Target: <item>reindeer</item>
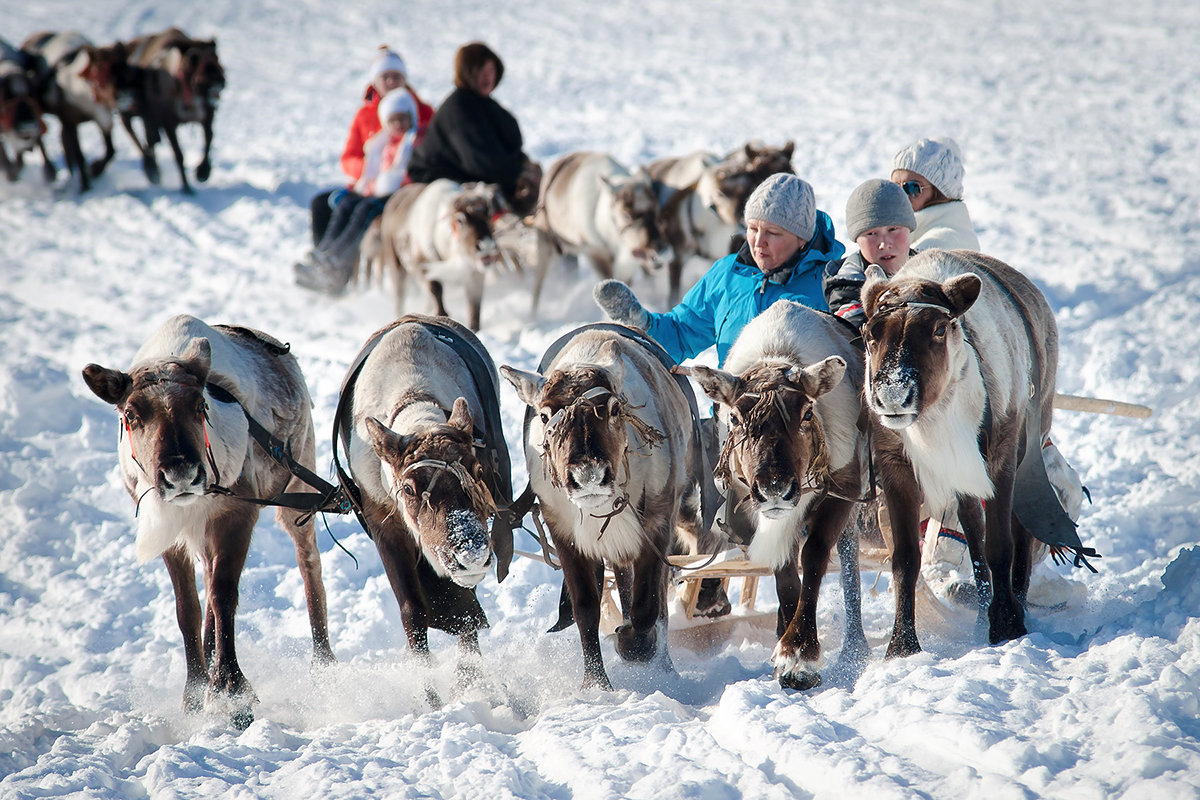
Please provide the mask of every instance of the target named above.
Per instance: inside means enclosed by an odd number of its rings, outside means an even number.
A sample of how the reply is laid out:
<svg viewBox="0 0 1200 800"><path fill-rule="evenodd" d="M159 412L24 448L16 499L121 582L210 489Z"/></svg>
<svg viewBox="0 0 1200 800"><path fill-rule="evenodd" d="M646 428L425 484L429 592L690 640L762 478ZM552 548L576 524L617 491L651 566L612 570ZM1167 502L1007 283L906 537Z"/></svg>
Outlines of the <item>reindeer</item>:
<svg viewBox="0 0 1200 800"><path fill-rule="evenodd" d="M448 319L409 314L373 335L343 385L341 405L350 416L336 421L349 457L350 475L361 496L362 513L399 604L410 651L429 661L428 630L431 626L459 636L460 678L465 681L471 672L466 662L479 654L478 630L489 624L473 589L495 566L501 580L507 573L512 540L491 545L487 523L496 511L496 503L508 493L507 454L494 462L477 454L477 440L503 442L503 431L477 431L477 426L487 426L489 404L498 412L498 380L493 363L479 340L464 327ZM448 341L448 334L468 346L467 357L478 359L491 379L478 386L463 354Z"/></svg>
<svg viewBox="0 0 1200 800"><path fill-rule="evenodd" d="M161 175L153 150L164 134L174 154L184 194L194 193L185 170L183 154L177 138L177 128L183 123L199 123L204 139L203 156L195 171L195 178L202 183L208 180L211 170L211 150L214 116L226 83L223 69L218 58L214 39L201 40L192 38L179 29L174 27L160 33L139 37L126 43L133 84L129 101L121 104L120 115L123 126L141 153L144 172L151 183L159 184ZM145 141L136 134L133 124L135 118L141 118Z"/></svg>
<svg viewBox="0 0 1200 800"><path fill-rule="evenodd" d="M0 164L10 182L17 181L23 166L24 154L36 147L42 155L44 177L47 182L53 182L56 176L56 169L47 155L42 137L45 130L32 62L32 57L0 38Z"/></svg>
<svg viewBox="0 0 1200 800"><path fill-rule="evenodd" d="M381 216L379 254L383 269L395 275L396 314L402 313L405 304L407 275L424 280L434 300L438 316L449 316L443 301L444 281L460 283L466 292L468 304L467 323L472 330L479 330L483 292L489 275L507 262L494 237L494 224L515 220L497 185L480 183L458 184L447 179L440 179L429 184L408 184L389 197Z"/></svg>
<svg viewBox="0 0 1200 800"><path fill-rule="evenodd" d="M584 660L583 687L611 688L599 646L600 592L596 570L605 562L613 566L631 592L627 622L616 631L616 650L626 661L647 662L657 658L670 668L666 634L668 571L666 558L677 524L697 528L696 476L691 418L687 399L665 365L645 346L611 326L578 329L567 337L542 374L501 366L501 373L533 411L527 418L524 443L529 476L560 560L579 632Z"/></svg>
<svg viewBox="0 0 1200 800"><path fill-rule="evenodd" d="M115 155L112 137L113 115L117 107L117 92L113 74L126 60L126 49L119 43L102 48L94 46L87 38L76 32L43 32L28 37L20 48L33 58L42 92L40 99L43 111L54 115L60 121L62 145L68 170L79 177L81 193L90 190L91 181L101 175ZM78 126L87 121L94 122L100 129L105 148L104 156L88 165L79 143Z"/></svg>
<svg viewBox="0 0 1200 800"><path fill-rule="evenodd" d="M182 314L169 320L140 347L128 372L90 364L82 370L85 383L100 398L116 407L122 418L117 452L123 481L138 510L137 555L140 564L161 555L174 585L177 617L184 642L187 674L182 706L187 713L226 708L235 727L243 729L253 721L252 705L258 701L237 660L234 645L234 621L240 578L259 510L243 498L273 497L304 485L250 437L250 417L273 426L276 437L287 442L296 460L310 468L315 464L314 432L310 414L311 401L297 360L279 342L251 329L211 325ZM313 523L295 511L280 508L276 518L293 540L306 594L315 665L335 661L328 639L326 599ZM195 583L194 560L202 562L206 602L201 609Z"/></svg>
<svg viewBox="0 0 1200 800"><path fill-rule="evenodd" d="M918 519L922 496L932 514L956 509L966 535L980 602L980 626L986 617L989 642L997 644L1026 634L1022 600L1029 583L1031 530L1052 543L1059 534L1074 541L1073 550L1085 552L1046 478L1040 444L1050 428L1058 355L1058 333L1054 317L1042 293L1018 270L977 252L932 250L916 255L890 279L873 269L864 286L866 358L866 402L871 412L874 457L891 521L896 611L887 657L905 656L920 651L914 620L915 591L919 568Z"/></svg>
<svg viewBox="0 0 1200 800"><path fill-rule="evenodd" d="M779 301L745 327L726 358L725 371L702 366L677 367L676 372L692 376L719 408L719 420L726 433L716 475L730 490L730 505L748 505L757 523L748 550L749 559L772 566L779 599L777 630L779 639L772 656L775 676L785 688L808 690L822 681L815 664L821 651L815 618L819 587L835 542L840 558L846 620L840 667L859 675L869 654L861 620L861 602L856 539L846 527L853 504L866 492L867 451L865 429L859 429L862 354L852 342L855 331L835 318L790 301Z"/></svg>
<svg viewBox="0 0 1200 800"><path fill-rule="evenodd" d="M722 158L700 150L684 157L659 159L648 165L647 170L658 189L663 230L671 249L668 277L668 305L675 305L680 298L683 266L688 257L696 256L711 262L736 251L744 237L744 207L749 197L762 181L776 172L793 172L790 160L795 145L790 141L780 149L749 143Z"/></svg>
<svg viewBox="0 0 1200 800"><path fill-rule="evenodd" d="M604 152L579 151L564 156L552 164L543 177L540 194L540 204L531 224L542 233L546 246L541 248L534 291L535 307L553 251L572 257L584 254L601 278L617 278L629 284L640 273L652 274L662 266L666 244L662 236L656 196L648 175L641 168L633 172Z"/></svg>

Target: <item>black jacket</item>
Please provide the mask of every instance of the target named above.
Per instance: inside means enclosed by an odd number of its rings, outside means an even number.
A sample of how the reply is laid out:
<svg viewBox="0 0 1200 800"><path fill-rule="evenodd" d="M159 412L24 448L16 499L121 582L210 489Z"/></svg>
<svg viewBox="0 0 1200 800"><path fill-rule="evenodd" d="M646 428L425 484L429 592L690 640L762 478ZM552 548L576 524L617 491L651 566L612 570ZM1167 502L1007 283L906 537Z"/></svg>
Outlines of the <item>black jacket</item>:
<svg viewBox="0 0 1200 800"><path fill-rule="evenodd" d="M444 177L460 183L479 181L499 184L506 197L512 198L515 184L526 158L522 150L522 136L515 117L494 100L472 91L459 88L454 90L443 102L434 115L422 143L414 149L408 167L408 176L413 182L427 183Z"/></svg>

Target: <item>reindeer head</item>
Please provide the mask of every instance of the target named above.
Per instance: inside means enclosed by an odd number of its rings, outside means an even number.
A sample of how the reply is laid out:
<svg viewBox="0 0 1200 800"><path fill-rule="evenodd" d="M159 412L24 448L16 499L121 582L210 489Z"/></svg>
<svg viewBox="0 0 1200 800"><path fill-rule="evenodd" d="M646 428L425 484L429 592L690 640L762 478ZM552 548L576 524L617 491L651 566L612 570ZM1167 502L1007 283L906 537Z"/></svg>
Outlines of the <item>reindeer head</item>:
<svg viewBox="0 0 1200 800"><path fill-rule="evenodd" d="M915 422L922 413L938 402L964 364L964 340L960 318L978 298L982 285L980 278L970 273L955 277L945 283L913 278L886 279L881 270L872 267L862 293L867 319L863 326L866 354L865 394L868 405L884 426L894 430L902 430Z"/></svg>
<svg viewBox="0 0 1200 800"><path fill-rule="evenodd" d="M100 105L111 110L118 109L118 79L124 80L127 73L127 49L123 43L118 42L104 47L88 46L84 48L87 56L86 63L79 75L91 85L94 100Z"/></svg>
<svg viewBox="0 0 1200 800"><path fill-rule="evenodd" d="M571 502L584 511L609 510L622 491L622 482L628 475L627 454L629 447L627 425L632 425L639 436L649 444L660 442L663 434L636 418L627 400L620 395L622 373L617 361L615 367L581 366L565 370L552 370L547 377L502 366L500 371L513 385L524 402L533 408L538 418L530 425L529 437L542 456L544 472L552 486L564 491Z"/></svg>
<svg viewBox="0 0 1200 800"><path fill-rule="evenodd" d="M707 191L713 194L712 206L729 225L742 222L745 205L753 191L765 180L772 175L780 172L794 173L791 161L795 144L789 140L783 147L778 148L751 142L732 152L713 168L713 185Z"/></svg>
<svg viewBox="0 0 1200 800"><path fill-rule="evenodd" d="M38 138L45 130L41 109L29 73L18 65L10 61L0 62L0 136L14 143L18 152L22 152L35 144Z"/></svg>
<svg viewBox="0 0 1200 800"><path fill-rule="evenodd" d="M612 218L624 249L631 254L645 272L650 273L661 267L664 261L660 254L666 247L659 215L660 211L657 195L648 174L639 168L632 176L601 177L610 192L612 199Z"/></svg>
<svg viewBox="0 0 1200 800"><path fill-rule="evenodd" d="M454 198L451 211L454 235L462 251L469 254L485 267L495 264L502 259L502 254L494 236L494 224L510 211L497 185L476 182L464 184L461 193Z"/></svg>
<svg viewBox="0 0 1200 800"><path fill-rule="evenodd" d="M488 535L487 520L495 511L494 501L484 482L482 467L476 458L473 440L473 421L466 400L460 397L456 401L447 423L412 435L398 435L374 418L367 418L366 423L372 446L384 465L384 483L409 531L413 533L427 558L437 571L463 587L475 586L485 577L495 560Z"/></svg>
<svg viewBox="0 0 1200 800"><path fill-rule="evenodd" d="M212 362L208 339L198 338L191 341L181 356L133 369L129 374L90 363L82 372L86 384L101 399L117 407L121 417L123 455L131 458L138 475L132 480L148 483L164 503L187 505L199 499L218 479L212 473L206 441L206 404L204 389Z"/></svg>
<svg viewBox="0 0 1200 800"><path fill-rule="evenodd" d="M193 40L183 49L178 77L185 87L184 94L212 108L216 108L226 84L225 74L217 56L215 40Z"/></svg>
<svg viewBox="0 0 1200 800"><path fill-rule="evenodd" d="M747 487L750 501L764 518L773 519L785 516L796 507L805 491L819 488L827 478L829 464L824 432L815 405L816 399L833 389L843 377L847 364L841 357L832 356L804 369L780 362L759 362L740 376L703 366L677 367L675 372L692 375L710 399L718 403L727 415L729 429L717 467L717 476L729 486L732 479Z"/></svg>

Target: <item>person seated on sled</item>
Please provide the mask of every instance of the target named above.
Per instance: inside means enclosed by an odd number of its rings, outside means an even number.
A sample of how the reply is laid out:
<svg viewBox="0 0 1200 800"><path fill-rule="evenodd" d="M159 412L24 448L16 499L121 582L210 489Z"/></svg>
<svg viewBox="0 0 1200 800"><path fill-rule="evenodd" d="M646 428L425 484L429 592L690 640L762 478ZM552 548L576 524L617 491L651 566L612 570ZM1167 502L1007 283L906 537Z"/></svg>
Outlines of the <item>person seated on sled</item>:
<svg viewBox="0 0 1200 800"><path fill-rule="evenodd" d="M522 149L523 138L516 118L492 97L504 74L504 64L496 53L482 42L472 42L459 48L455 56L454 79L455 89L444 99L434 116L424 140L415 149L409 167L411 182L426 183L445 178L460 183L479 181L498 185L509 204L519 216L527 215L535 209L541 176L540 168L526 156Z"/></svg>
<svg viewBox="0 0 1200 800"><path fill-rule="evenodd" d="M294 266L297 284L335 294L343 289L351 271L358 245L370 222L382 207L387 197L399 184L388 188L386 192L364 192L363 173L367 158L367 144L386 127L379 108L384 97L398 90L407 92L416 110L411 115L412 144L405 150L406 154L421 141L434 115L433 109L422 101L407 80L406 67L401 57L385 45L369 69L363 102L353 118L340 160L341 169L353 180L349 187L329 190L316 195L310 203L313 250ZM383 202L371 204L361 209L355 209L366 195L382 197ZM333 249L340 236L342 243L340 250ZM350 269L345 269L348 258ZM346 280L340 280L343 272Z"/></svg>
<svg viewBox="0 0 1200 800"><path fill-rule="evenodd" d="M792 300L818 310L829 310L820 287L824 263L841 257L846 250L836 238L830 216L816 208L813 188L794 174L778 173L766 179L751 195L745 206L746 241L736 253L720 258L674 308L661 314L645 310L628 285L616 280L601 281L593 290L595 301L610 319L645 331L677 362L695 357L715 344L719 365L723 365L727 353L745 325L780 299ZM703 580L696 614L716 617L731 610L718 578ZM703 420L706 448L715 454L718 438L714 418ZM747 531L750 521L733 518L733 509L725 509L726 521L737 530Z"/></svg>
<svg viewBox="0 0 1200 800"><path fill-rule="evenodd" d="M822 278L822 291L831 312L858 328L866 320L861 298L866 269L876 264L890 277L916 252L911 247L910 238L917 224L908 196L898 184L883 179L871 179L857 186L846 202L846 222L849 239L857 245L858 251L826 264Z"/></svg>
<svg viewBox="0 0 1200 800"><path fill-rule="evenodd" d="M933 248L980 251L980 244L963 198L964 163L961 148L954 139L943 137L939 139L925 138L906 146L896 153L892 161L891 180L900 186L908 197L915 215L916 224L911 237L911 247L917 251Z"/></svg>

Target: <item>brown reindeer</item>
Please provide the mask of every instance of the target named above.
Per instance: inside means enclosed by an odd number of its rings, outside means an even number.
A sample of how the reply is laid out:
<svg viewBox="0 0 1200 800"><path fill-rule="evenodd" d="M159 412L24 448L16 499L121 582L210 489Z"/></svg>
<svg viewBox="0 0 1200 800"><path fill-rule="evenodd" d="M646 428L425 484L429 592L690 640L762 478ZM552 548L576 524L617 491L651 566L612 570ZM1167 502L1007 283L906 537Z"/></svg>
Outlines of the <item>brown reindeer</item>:
<svg viewBox="0 0 1200 800"><path fill-rule="evenodd" d="M215 39L193 39L178 28L171 28L160 33L139 37L126 43L133 84L129 102L121 104L120 113L122 124L142 155L143 169L150 183L159 184L161 175L154 153L155 146L165 134L178 168L183 193L193 193L186 173L183 154L177 136L177 128L183 123L196 123L201 126L204 140L203 156L195 171L196 180L206 182L210 174L214 116L225 84L225 74L217 55ZM135 118L141 119L145 141L136 134L133 124Z"/></svg>
<svg viewBox="0 0 1200 800"><path fill-rule="evenodd" d="M668 572L666 554L672 544L677 523L696 528L697 503L692 430L688 400L663 363L642 344L611 329L582 328L574 332L548 364L544 375L501 366L501 372L532 411L524 435L529 476L560 560L579 633L584 659L584 687L612 688L604 667L599 641L600 591L596 573L604 562L612 566L629 590L628 619L616 632L616 650L625 661L646 662L657 658L669 668L666 633Z"/></svg>
<svg viewBox="0 0 1200 800"><path fill-rule="evenodd" d="M139 350L128 372L90 364L82 371L86 384L99 398L116 406L121 416L119 461L125 486L138 509L137 556L143 562L161 554L174 586L177 616L184 642L187 670L183 707L194 714L206 706L225 709L238 729L250 725L256 696L238 664L233 639L239 582L259 508L239 498L270 498L305 485L250 438L248 416L273 426L273 434L288 444L296 460L311 469L315 462L311 402L297 360L273 339L248 329L209 325L183 314L168 321ZM332 662L320 558L311 519L301 522L299 512L281 508L276 519L292 538L305 589L315 664ZM203 609L196 591L193 560L202 562L205 593Z"/></svg>
<svg viewBox="0 0 1200 800"><path fill-rule="evenodd" d="M846 525L853 503L866 491L866 430L859 427L862 354L851 342L855 332L836 319L789 301L779 301L745 327L728 354L724 371L698 365L675 370L692 376L718 406L722 427L727 431L716 474L729 490L731 504L748 506L756 522L747 557L774 568L779 602L777 633L779 640L772 657L775 676L785 688L809 689L822 681L815 665L820 653L816 613L820 584L835 542L838 548L846 612L845 633L838 669L856 678L864 666L869 652L862 626L857 541Z"/></svg>
<svg viewBox="0 0 1200 800"><path fill-rule="evenodd" d="M53 182L57 172L46 152L43 138L46 128L43 118L32 57L0 38L0 165L10 183L18 180L23 164L24 154L36 147L43 158L43 174L47 182Z"/></svg>
<svg viewBox="0 0 1200 800"><path fill-rule="evenodd" d="M467 323L472 330L479 330L483 292L490 276L507 263L495 239L495 225L514 218L497 185L480 183L458 184L445 178L427 184L409 184L390 196L381 216L379 254L383 270L391 273L395 280L396 314L403 313L409 276L424 282L432 295L438 316L449 316L444 303L444 283L451 282L462 286L468 296Z"/></svg>
<svg viewBox="0 0 1200 800"><path fill-rule="evenodd" d="M498 377L483 345L467 329L450 320L411 314L373 335L343 386L342 408L349 408L349 419L337 420L349 458L350 474L360 493L363 513L397 600L410 651L425 661L429 661L428 628L432 627L459 636L459 676L465 682L472 674L471 660L479 655L478 630L489 624L473 589L495 567L501 580L507 572L512 541L492 543L487 526L509 483L506 455L495 464L476 453L477 440L503 442L503 431L487 431L487 404L498 404ZM488 374L486 385L479 387L462 353L447 341L447 332L468 347L467 357L479 359Z"/></svg>
<svg viewBox="0 0 1200 800"><path fill-rule="evenodd" d="M82 193L91 187L91 181L101 175L115 154L112 137L113 116L117 108L117 92L114 74L126 61L126 50L120 43L101 48L94 46L87 38L76 32L44 32L29 36L20 47L34 59L41 91L42 110L56 117L60 122L62 145L68 170L78 176ZM87 121L94 122L100 129L105 148L104 156L88 165L79 143L78 126Z"/></svg>
<svg viewBox="0 0 1200 800"><path fill-rule="evenodd" d="M699 257L711 262L737 250L744 238L744 207L750 195L767 177L778 172L792 172L791 159L794 146L790 141L779 149L751 142L722 158L701 151L683 157L658 159L647 166L647 171L657 187L663 231L671 249L668 277L668 306L677 303L682 292L681 282L684 263L689 257Z"/></svg>
<svg viewBox="0 0 1200 800"><path fill-rule="evenodd" d="M864 287L866 358L866 401L872 413L873 449L892 525L896 616L887 656L903 656L920 651L914 620L915 591L919 568L918 519L922 498L933 514L956 508L964 527L979 592L981 626L986 615L989 642L996 644L1026 634L1023 605L1030 569L1031 531L1050 543L1073 539L1072 549L1083 552L1071 523L1046 479L1040 444L1050 427L1057 366L1058 334L1054 317L1042 293L1020 272L994 259L974 252L931 250L914 257L890 280L875 270Z"/></svg>

